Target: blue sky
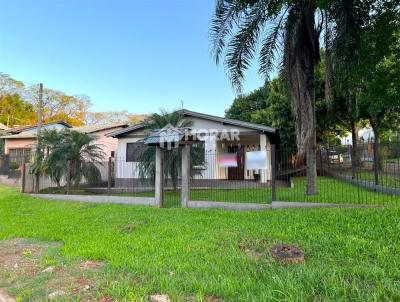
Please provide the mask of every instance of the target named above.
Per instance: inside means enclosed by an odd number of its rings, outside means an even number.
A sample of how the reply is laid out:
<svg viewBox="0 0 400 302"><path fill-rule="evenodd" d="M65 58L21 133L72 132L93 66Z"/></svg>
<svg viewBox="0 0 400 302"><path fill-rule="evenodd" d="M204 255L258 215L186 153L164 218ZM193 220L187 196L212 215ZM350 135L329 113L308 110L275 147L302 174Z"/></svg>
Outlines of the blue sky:
<svg viewBox="0 0 400 302"><path fill-rule="evenodd" d="M16 79L32 83L43 82L46 87L62 90L70 94L86 94L91 97L93 105L92 110L99 111L109 111L127 110L133 113L147 113L154 112L161 108L172 109L180 107L182 99L185 108L210 114L223 115L225 109L229 107L235 95L226 76L223 66L216 66L210 55L209 27L216 0L124 0L14 0L2 1L0 35L0 71L9 74ZM254 68L248 72L244 91L250 91L262 85L263 81Z"/></svg>

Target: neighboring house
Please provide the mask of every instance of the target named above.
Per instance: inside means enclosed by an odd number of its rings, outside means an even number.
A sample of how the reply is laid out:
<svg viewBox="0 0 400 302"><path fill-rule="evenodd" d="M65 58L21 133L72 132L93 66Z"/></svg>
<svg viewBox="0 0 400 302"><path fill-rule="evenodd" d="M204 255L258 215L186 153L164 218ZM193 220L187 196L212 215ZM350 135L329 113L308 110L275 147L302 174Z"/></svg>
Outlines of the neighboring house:
<svg viewBox="0 0 400 302"><path fill-rule="evenodd" d="M9 156L11 161L15 161L18 163L26 162L30 160L31 156L31 150L35 147L37 139L36 135L37 133L37 125L33 126L26 126L18 128L12 128L7 130L5 134L0 138L4 138L4 153ZM43 129L55 129L59 130L68 129L72 126L62 121L54 122L43 125Z"/></svg>
<svg viewBox="0 0 400 302"><path fill-rule="evenodd" d="M363 128L358 131L358 136L359 140L361 143L366 142L364 143L368 142L373 141L374 137L374 133L372 129L372 128L367 127L369 128ZM347 136L343 137L340 137L341 143L343 145L351 145L352 143L352 134L348 132Z"/></svg>
<svg viewBox="0 0 400 302"><path fill-rule="evenodd" d="M107 134L127 128L130 125L126 123L119 123L115 124L97 125L92 125L77 127L70 129L73 130L91 134L96 136L96 144L99 144L103 150L107 159L110 157L114 157L118 146L118 139L111 137L107 136Z"/></svg>
<svg viewBox="0 0 400 302"><path fill-rule="evenodd" d="M15 129L11 129L7 130L5 135L1 136L4 140L4 148L5 154L9 155L11 161L15 161L19 163L26 162L31 158L31 152L35 147L37 139L37 126L28 126ZM72 126L62 121L60 122L54 122L43 125L43 129L54 129L61 130L68 129L82 132L94 135L96 136L96 143L101 146L106 156L105 161L108 157L113 156L113 153L117 150L118 140L110 137L107 137L106 134L128 127L128 123L123 123L108 125L99 125L76 127L72 128Z"/></svg>
<svg viewBox="0 0 400 302"><path fill-rule="evenodd" d="M186 110L181 110L184 118L191 121L192 125L190 128L191 132L201 134L204 147L205 157L203 168L197 178L223 180L254 180L259 175L259 179L263 182L268 182L271 178L271 144L279 144L279 132L277 129L261 125L194 112ZM118 139L118 146L115 163L115 172L116 184L130 184L129 179L139 179L138 154L144 139L149 135L144 122L109 134L108 136ZM247 169L246 153L252 151L265 151L266 155L266 169L256 171ZM234 154L234 160L238 166L235 167L221 167L221 157Z"/></svg>

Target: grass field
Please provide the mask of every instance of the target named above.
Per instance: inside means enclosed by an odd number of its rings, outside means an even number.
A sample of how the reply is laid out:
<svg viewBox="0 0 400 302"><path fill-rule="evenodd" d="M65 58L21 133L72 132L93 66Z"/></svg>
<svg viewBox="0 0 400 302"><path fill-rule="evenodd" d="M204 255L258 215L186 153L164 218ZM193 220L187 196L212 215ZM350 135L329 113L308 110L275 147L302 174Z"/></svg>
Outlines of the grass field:
<svg viewBox="0 0 400 302"><path fill-rule="evenodd" d="M397 175L397 177L393 175L379 173L378 177L379 185L392 188L400 188L400 174ZM361 181L365 181L374 183L375 181L375 176L373 171L357 171L357 180ZM352 174L351 170L346 170L345 173L347 175L352 175Z"/></svg>
<svg viewBox="0 0 400 302"><path fill-rule="evenodd" d="M376 204L393 205L400 204L400 196L390 195L372 191L356 186L345 181L336 179L329 177L318 177L318 194L314 196L305 196L306 186L306 179L303 177L293 179L293 187L279 187L277 190L277 200L282 201L305 202L335 203L340 204ZM270 188L251 188L247 189L191 189L191 199L198 201L214 201L237 202L266 203L271 203L272 197ZM165 194L165 202L167 207L179 206L180 202L180 192L167 191ZM145 192L147 193L125 194L132 196L154 196L154 192Z"/></svg>
<svg viewBox="0 0 400 302"><path fill-rule="evenodd" d="M61 242L62 246L52 248L39 263L40 270L51 264L57 267L69 267L71 263L84 259L104 261L104 267L96 275L96 281L93 289L94 301L101 301L102 297L116 301L147 301L149 294L160 293L167 294L175 301L400 301L400 208L338 209L302 209L274 210L255 212L233 212L217 210L168 209L46 201L21 195L14 189L0 187L0 240L15 238L29 238L37 242ZM0 285L22 301L43 301L50 290L49 280L43 277L30 277L22 283L16 282L12 274L0 275ZM283 265L275 262L268 256L268 249L274 244L282 242L293 244L303 249L306 256L305 264ZM71 301L78 300L76 292L66 288ZM24 257L29 257L29 251L24 251Z"/></svg>

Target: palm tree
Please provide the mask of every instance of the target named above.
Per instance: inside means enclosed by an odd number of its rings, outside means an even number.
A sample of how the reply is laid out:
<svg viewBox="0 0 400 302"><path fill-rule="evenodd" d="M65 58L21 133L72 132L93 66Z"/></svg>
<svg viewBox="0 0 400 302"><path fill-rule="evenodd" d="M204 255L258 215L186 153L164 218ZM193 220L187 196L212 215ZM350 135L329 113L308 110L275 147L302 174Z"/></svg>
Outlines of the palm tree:
<svg viewBox="0 0 400 302"><path fill-rule="evenodd" d="M53 153L54 150L59 147L62 143L64 138L63 133L58 131L54 129L45 129L41 131L39 141L42 145L41 150L43 150L43 154L46 156L43 161L43 172L56 182L58 188L61 186L61 181L62 177L66 174L67 165L65 163L65 154L59 152Z"/></svg>
<svg viewBox="0 0 400 302"><path fill-rule="evenodd" d="M217 65L223 56L225 57L224 63L233 86L240 92L244 78L244 74L251 64L257 53L258 44L261 43L261 48L259 52L259 72L267 78L273 69L281 62L283 67L287 82L288 89L296 122L296 137L299 159L307 158L307 195L317 194L317 178L315 150L316 146L315 88L315 68L320 59L319 48L319 37L322 32L325 12L317 7L316 1L310 0L280 1L256 0L217 0L215 13L212 20L211 33L213 47L212 51ZM317 25L315 21L317 13L320 17Z"/></svg>
<svg viewBox="0 0 400 302"><path fill-rule="evenodd" d="M101 182L101 174L98 166L104 166L105 154L100 145L95 143L96 137L92 135L76 131L65 130L63 133L64 138L62 144L54 150L53 155L61 158L63 153L64 155L71 163L71 178L75 183L76 186L78 186L83 176L90 184L97 184Z"/></svg>
<svg viewBox="0 0 400 302"><path fill-rule="evenodd" d="M76 131L65 130L61 131L44 129L41 133L40 142L40 148L41 152L44 156L36 159L32 166L31 173L39 171L49 176L52 180L56 182L58 187L60 187L60 183L63 176L67 174L67 162L71 163L71 180L78 186L83 177L91 184L97 184L101 182L101 174L99 168L103 163L105 155L101 148L101 146L95 143L96 137L91 135Z"/></svg>
<svg viewBox="0 0 400 302"><path fill-rule="evenodd" d="M161 110L161 112L152 114L149 119L145 121L146 132L150 134L155 131L159 130L166 127L177 128L189 128L192 126L192 122L184 118L182 111L169 112L165 110ZM171 180L174 192L177 189L181 166L181 153L178 147L165 151L164 168L164 177ZM144 145L139 155L139 173L141 178L148 178L155 179L155 147ZM192 145L191 152L191 167L201 164L204 160L204 149L199 145Z"/></svg>

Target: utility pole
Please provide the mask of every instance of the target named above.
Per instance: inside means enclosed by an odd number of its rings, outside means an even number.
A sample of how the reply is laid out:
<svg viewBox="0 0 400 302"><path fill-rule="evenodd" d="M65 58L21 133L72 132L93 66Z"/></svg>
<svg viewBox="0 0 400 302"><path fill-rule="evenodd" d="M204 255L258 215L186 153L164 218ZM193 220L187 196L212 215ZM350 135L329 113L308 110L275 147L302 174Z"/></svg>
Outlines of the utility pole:
<svg viewBox="0 0 400 302"><path fill-rule="evenodd" d="M36 156L36 160L38 163L42 160L42 156L40 146L40 134L42 127L42 117L43 97L43 84L41 83L39 84L38 105L38 114L37 135L37 141ZM39 189L40 189L39 185L40 179L40 174L38 170L35 175L35 193L39 193Z"/></svg>
<svg viewBox="0 0 400 302"><path fill-rule="evenodd" d="M39 96L38 113L38 120L37 133L39 136L42 126L42 116L43 98L43 85L41 82L39 85Z"/></svg>

